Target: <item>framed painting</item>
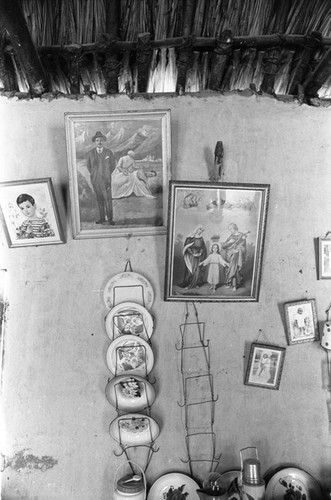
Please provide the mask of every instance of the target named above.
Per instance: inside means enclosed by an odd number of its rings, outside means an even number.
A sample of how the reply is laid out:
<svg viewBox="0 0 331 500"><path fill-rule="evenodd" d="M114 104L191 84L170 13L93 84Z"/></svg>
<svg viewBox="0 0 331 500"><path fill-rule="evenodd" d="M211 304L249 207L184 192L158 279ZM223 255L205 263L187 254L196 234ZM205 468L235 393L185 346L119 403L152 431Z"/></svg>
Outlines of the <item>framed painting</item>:
<svg viewBox="0 0 331 500"><path fill-rule="evenodd" d="M174 181L170 181L165 288L165 300L178 301L198 301L227 302L258 301L269 195L269 185Z"/></svg>
<svg viewBox="0 0 331 500"><path fill-rule="evenodd" d="M154 110L148 111L82 113L65 113L65 121L71 204L71 216L74 239L109 237L131 235L152 235L166 233L168 190L168 184L170 177L171 147L170 126L170 110Z"/></svg>
<svg viewBox="0 0 331 500"><path fill-rule="evenodd" d="M282 347L254 342L251 346L245 378L245 385L249 385L259 387L277 390L279 389L283 367L286 349Z"/></svg>
<svg viewBox="0 0 331 500"><path fill-rule="evenodd" d="M18 247L35 246L64 243L64 236L61 224L51 178L43 178L31 180L6 182L0 183L0 204L2 223L9 247Z"/></svg>
<svg viewBox="0 0 331 500"><path fill-rule="evenodd" d="M306 342L311 342L319 339L318 323L315 299L305 300L295 302L285 303L285 313L286 327L287 341L289 345Z"/></svg>
<svg viewBox="0 0 331 500"><path fill-rule="evenodd" d="M326 238L318 238L319 244L319 268L318 272L319 276L319 279L331 279L331 238L324 237Z"/></svg>

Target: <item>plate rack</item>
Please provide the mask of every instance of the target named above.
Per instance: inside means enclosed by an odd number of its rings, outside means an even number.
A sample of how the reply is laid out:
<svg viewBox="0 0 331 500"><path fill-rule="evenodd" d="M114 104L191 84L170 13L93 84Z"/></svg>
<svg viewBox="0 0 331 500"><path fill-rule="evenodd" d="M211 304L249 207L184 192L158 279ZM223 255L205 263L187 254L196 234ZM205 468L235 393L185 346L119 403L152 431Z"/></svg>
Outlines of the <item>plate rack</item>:
<svg viewBox="0 0 331 500"><path fill-rule="evenodd" d="M218 466L220 459L216 450L216 436L214 431L215 405L218 399L214 392L214 384L210 360L210 340L205 338L205 323L199 321L197 307L192 302L195 318L195 322L189 322L189 305L186 305L185 322L180 327L181 340L179 345L175 346L180 355L180 367L182 386L183 402L178 401L177 404L184 409L185 433L185 440L187 452L187 459L181 459L183 463L188 464L191 476L204 480L209 473L215 471Z"/></svg>
<svg viewBox="0 0 331 500"><path fill-rule="evenodd" d="M149 426L150 438L143 444L127 443L123 438L121 427L118 425L118 443L120 451L113 450L114 455L117 457L125 456L128 463L145 461L141 468L145 474L153 455L160 449L155 444L155 438L152 433L149 421ZM145 361L145 366L144 371L134 369L134 365L130 370L130 361L127 370L120 373L125 374L134 378L135 375L143 378L148 381L149 372L147 364L147 353L145 344L152 348L152 345L143 320L143 334L136 335L130 332L130 336L135 339L136 345L143 354L143 358ZM123 302L122 298L126 296L133 297L133 289L135 294L139 298L138 302L144 307L146 307L146 299L143 286L138 284L121 286L117 284L113 287L112 294L112 301L113 307ZM116 400L115 407L119 420L133 420L135 418L132 414L135 410L129 411L120 410L118 406L118 396L115 388L115 396ZM125 354L126 349L128 353L132 346L117 346L115 349L115 362L114 377L119 375L118 363L119 357L119 353ZM151 417L151 404L148 398L146 384L144 385L147 406L140 411L141 414ZM130 260L127 260L124 271L129 273L133 272ZM115 341L114 333L110 339L111 343ZM142 457L144 451L144 459ZM108 379L108 382L113 379ZM123 369L123 362L121 362ZM155 379L152 383L154 385ZM125 290L128 291L127 295Z"/></svg>
<svg viewBox="0 0 331 500"><path fill-rule="evenodd" d="M146 452L145 464L142 468L143 472L145 473L149 465L152 458L153 454L160 450L155 445L155 440L153 436L150 424L148 425L149 431L149 440L147 444L126 444L123 438L122 430L120 424L121 421L131 421L133 424L136 417L125 414L120 417L117 423L118 425L118 431L119 439L118 443L121 449L120 452L113 451L114 455L118 457L125 455L128 462L131 462L133 458L137 458L133 455L138 453L141 455L139 451L145 450Z"/></svg>

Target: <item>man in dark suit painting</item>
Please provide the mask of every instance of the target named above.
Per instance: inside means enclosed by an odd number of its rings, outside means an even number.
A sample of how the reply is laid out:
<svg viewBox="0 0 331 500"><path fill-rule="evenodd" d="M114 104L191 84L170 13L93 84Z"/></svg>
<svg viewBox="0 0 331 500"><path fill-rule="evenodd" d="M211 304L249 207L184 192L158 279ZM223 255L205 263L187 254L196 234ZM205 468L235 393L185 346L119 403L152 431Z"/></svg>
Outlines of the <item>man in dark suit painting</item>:
<svg viewBox="0 0 331 500"><path fill-rule="evenodd" d="M98 130L91 140L95 143L95 148L88 153L87 158L87 168L90 174L92 186L96 195L99 211L100 218L95 224L108 224L113 225L113 210L112 201L111 178L112 172L114 171L116 164L115 156L111 150L104 147L104 142L106 141L106 137Z"/></svg>

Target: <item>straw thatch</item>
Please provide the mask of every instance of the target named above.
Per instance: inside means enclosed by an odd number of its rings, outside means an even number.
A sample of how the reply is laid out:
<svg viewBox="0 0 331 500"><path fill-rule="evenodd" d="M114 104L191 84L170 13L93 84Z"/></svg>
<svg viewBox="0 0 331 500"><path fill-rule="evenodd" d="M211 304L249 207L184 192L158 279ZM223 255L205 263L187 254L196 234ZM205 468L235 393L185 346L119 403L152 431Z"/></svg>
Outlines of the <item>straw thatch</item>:
<svg viewBox="0 0 331 500"><path fill-rule="evenodd" d="M0 40L0 88L6 91L39 95L44 92L71 94L142 93L220 91L242 91L247 89L279 95L301 96L303 92L308 103L331 98L331 0L98 0L0 0L1 35ZM20 45L15 45L15 28L21 33L21 26L15 27L14 16L9 11L9 2L21 11L28 34ZM24 45L30 43L30 50L24 54ZM35 56L31 47L35 47Z"/></svg>

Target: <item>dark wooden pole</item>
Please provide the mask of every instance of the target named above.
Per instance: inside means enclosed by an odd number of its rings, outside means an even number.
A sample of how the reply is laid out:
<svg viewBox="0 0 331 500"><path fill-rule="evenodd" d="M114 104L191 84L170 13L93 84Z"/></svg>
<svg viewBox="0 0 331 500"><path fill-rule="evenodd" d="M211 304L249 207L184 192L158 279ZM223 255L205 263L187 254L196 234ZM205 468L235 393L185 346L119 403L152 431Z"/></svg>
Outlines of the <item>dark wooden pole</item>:
<svg viewBox="0 0 331 500"><path fill-rule="evenodd" d="M4 32L0 36L0 79L2 82L4 91L8 91L10 92L19 90L18 88L17 81L15 75L15 70L12 62L11 57L5 50L7 41Z"/></svg>
<svg viewBox="0 0 331 500"><path fill-rule="evenodd" d="M292 72L289 84L288 91L289 94L294 94L297 92L299 84L302 84L311 63L313 57L320 44L322 39L322 35L317 32L313 32L310 36L306 38L306 43L296 66Z"/></svg>
<svg viewBox="0 0 331 500"><path fill-rule="evenodd" d="M331 48L325 52L317 66L310 76L306 80L303 85L305 89L305 94L309 97L313 98L314 97L318 97L318 91L322 86L331 74Z"/></svg>
<svg viewBox="0 0 331 500"><path fill-rule="evenodd" d="M281 52L279 48L273 48L266 51L263 61L264 70L263 79L261 85L261 91L266 93L273 94L274 92L274 86L276 74L279 68L281 55Z"/></svg>
<svg viewBox="0 0 331 500"><path fill-rule="evenodd" d="M179 51L177 61L177 67L178 71L176 89L177 93L185 92L186 79L187 71L191 65L193 52L192 45L190 42L191 30L192 25L194 16L195 4L195 0L184 0L184 13L183 17L184 21L183 26L183 44Z"/></svg>
<svg viewBox="0 0 331 500"><path fill-rule="evenodd" d="M109 43L106 53L106 57L104 66L106 81L106 93L113 94L118 93L118 80L120 67L120 63L118 59L118 54L116 51L115 44L119 35L120 13L120 0L106 0L106 36Z"/></svg>
<svg viewBox="0 0 331 500"><path fill-rule="evenodd" d="M5 29L8 33L11 43L23 72L27 81L32 95L39 95L45 92L49 87L46 76L37 51L33 42L24 17L23 13L17 0L0 0L0 29Z"/></svg>
<svg viewBox="0 0 331 500"><path fill-rule="evenodd" d="M70 84L70 94L81 94L81 88L80 86L82 79L81 75L83 66L83 54L80 45L75 46L73 45L69 48L71 49L67 49L62 53L67 63L68 67L68 76Z"/></svg>
<svg viewBox="0 0 331 500"><path fill-rule="evenodd" d="M232 52L232 34L230 30L225 30L220 36L217 40L216 46L212 55L211 68L208 87L212 90L219 90L221 82L227 66L229 58Z"/></svg>
<svg viewBox="0 0 331 500"><path fill-rule="evenodd" d="M151 44L151 38L150 33L143 33L138 35L137 52L138 79L138 93L146 92L148 81L150 65L152 57L153 51Z"/></svg>

